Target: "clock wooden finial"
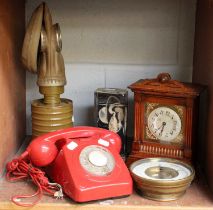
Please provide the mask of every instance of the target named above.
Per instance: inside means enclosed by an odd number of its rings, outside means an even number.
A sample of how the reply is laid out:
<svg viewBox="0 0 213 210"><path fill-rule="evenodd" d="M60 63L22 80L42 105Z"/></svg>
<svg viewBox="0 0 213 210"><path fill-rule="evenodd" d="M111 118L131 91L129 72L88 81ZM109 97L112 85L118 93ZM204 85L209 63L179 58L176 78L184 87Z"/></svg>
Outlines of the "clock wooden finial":
<svg viewBox="0 0 213 210"><path fill-rule="evenodd" d="M163 83L167 82L171 80L171 77L169 73L162 73L157 76L157 80L162 83Z"/></svg>

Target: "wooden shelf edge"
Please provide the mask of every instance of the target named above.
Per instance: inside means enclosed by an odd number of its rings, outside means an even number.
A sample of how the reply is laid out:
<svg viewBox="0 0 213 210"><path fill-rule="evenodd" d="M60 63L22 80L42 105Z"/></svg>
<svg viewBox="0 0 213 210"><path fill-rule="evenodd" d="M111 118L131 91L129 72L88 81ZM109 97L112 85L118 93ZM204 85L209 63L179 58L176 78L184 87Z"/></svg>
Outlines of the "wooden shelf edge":
<svg viewBox="0 0 213 210"><path fill-rule="evenodd" d="M121 209L134 210L202 210L213 210L213 207L209 207L199 206L195 207L195 206L147 206L140 205L142 206L126 205L127 206L121 205L107 205L87 204L69 204L45 203L41 203L36 205L35 206L26 208L26 209L41 210L50 210L54 209L61 210L70 210L74 209L83 210L117 210ZM23 207L18 206L10 202L0 202L0 210L23 210Z"/></svg>

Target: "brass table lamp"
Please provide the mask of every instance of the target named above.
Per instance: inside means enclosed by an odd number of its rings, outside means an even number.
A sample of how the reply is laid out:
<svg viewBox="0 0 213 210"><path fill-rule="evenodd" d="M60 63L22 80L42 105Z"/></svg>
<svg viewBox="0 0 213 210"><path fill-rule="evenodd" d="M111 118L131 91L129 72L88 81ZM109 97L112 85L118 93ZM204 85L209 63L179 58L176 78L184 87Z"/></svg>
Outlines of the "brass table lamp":
<svg viewBox="0 0 213 210"><path fill-rule="evenodd" d="M59 24L53 24L50 12L46 4L42 3L35 9L29 22L26 32L24 40L22 52L22 61L27 70L38 75L37 84L39 87L39 92L44 95L44 98L32 101L31 105L32 115L32 135L35 137L45 133L72 126L73 124L73 105L71 100L67 99L61 99L60 96L64 91L64 86L66 83L64 61L61 53L62 45L61 34Z"/></svg>

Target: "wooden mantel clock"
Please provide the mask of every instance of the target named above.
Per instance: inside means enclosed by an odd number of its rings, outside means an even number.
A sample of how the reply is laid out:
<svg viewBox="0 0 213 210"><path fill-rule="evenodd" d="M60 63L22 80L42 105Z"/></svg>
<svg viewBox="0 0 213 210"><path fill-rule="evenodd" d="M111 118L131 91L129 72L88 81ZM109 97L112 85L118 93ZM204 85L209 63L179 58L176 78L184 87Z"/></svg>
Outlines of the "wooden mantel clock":
<svg viewBox="0 0 213 210"><path fill-rule="evenodd" d="M148 157L168 157L182 160L190 163L192 160L197 129L198 105L198 99L200 94L203 89L203 86L189 83L184 83L171 79L171 76L167 73L160 73L156 79L150 79L140 80L128 87L134 92L134 139L132 147L132 152L127 160L127 165L136 160Z"/></svg>

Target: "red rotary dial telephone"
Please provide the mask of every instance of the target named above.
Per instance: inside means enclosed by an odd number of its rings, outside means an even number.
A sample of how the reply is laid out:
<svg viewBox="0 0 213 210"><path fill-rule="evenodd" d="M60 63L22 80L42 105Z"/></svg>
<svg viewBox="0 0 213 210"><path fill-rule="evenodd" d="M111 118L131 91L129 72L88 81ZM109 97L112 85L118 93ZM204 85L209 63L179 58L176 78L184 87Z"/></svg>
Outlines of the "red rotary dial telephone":
<svg viewBox="0 0 213 210"><path fill-rule="evenodd" d="M67 195L75 201L80 202L114 197L119 196L130 195L132 192L132 179L126 166L119 154L121 147L121 141L118 135L110 131L104 129L91 127L73 127L71 128L65 129L43 135L33 140L24 153L20 157L19 159L26 159L30 161L33 166L44 167L47 174L53 181L61 185L64 192Z"/></svg>

